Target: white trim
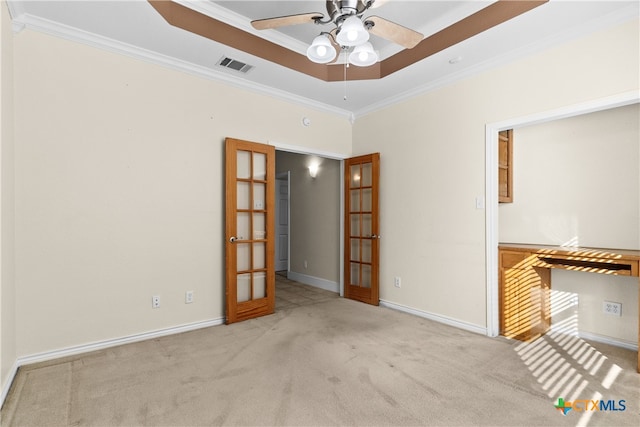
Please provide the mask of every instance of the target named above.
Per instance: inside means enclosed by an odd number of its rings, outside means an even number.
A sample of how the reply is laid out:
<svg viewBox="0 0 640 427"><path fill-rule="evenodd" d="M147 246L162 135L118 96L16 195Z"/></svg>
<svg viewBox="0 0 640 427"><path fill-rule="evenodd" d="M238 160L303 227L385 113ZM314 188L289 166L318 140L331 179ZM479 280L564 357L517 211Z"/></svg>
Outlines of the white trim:
<svg viewBox="0 0 640 427"><path fill-rule="evenodd" d="M20 2L7 2L12 18L12 25L15 32L21 31L25 28L110 51L208 79L218 81L237 87L272 96L315 109L345 117L353 123L355 119L434 90L479 73L513 61L556 45L599 30L637 18L639 5L633 4L558 35L552 36L524 47L468 68L458 73L452 73L444 77L369 105L355 112L350 111L274 88L243 79L185 61L62 24L25 13ZM218 19L225 9L212 4L190 0L176 0L182 5ZM248 24L240 19L232 18L232 12L226 11L222 20L245 31L256 32ZM287 46L294 51L299 50L285 39L273 39L275 43ZM268 30L256 34L263 38L278 37Z"/></svg>
<svg viewBox="0 0 640 427"><path fill-rule="evenodd" d="M2 394L0 397L0 408L1 408L14 380L18 370L22 366L69 356L81 354L112 347L161 337L191 331L208 327L220 325L224 323L224 317L217 318L181 325L138 334L131 335L113 339L94 342L26 356L18 357L10 371L7 379L2 389Z"/></svg>
<svg viewBox="0 0 640 427"><path fill-rule="evenodd" d="M290 171L276 173L276 189L275 212L275 221L276 235L274 259L275 271L290 271L290 220L291 216L290 201L291 188L290 179ZM286 265L283 269L278 267L282 264L279 260L279 253L282 249L281 245L279 241L278 221L282 213L280 206L281 195L279 187L281 187L282 181L286 181L287 191L286 195L287 199L287 207L286 211L287 219L286 231L287 239L286 248L287 252Z"/></svg>
<svg viewBox="0 0 640 427"><path fill-rule="evenodd" d="M583 332L579 331L578 336L583 339L596 342L607 344L613 346L620 347L625 349L634 351L638 351L638 342L633 342L610 337L591 333L589 332Z"/></svg>
<svg viewBox="0 0 640 427"><path fill-rule="evenodd" d="M634 90L602 98L571 105L552 110L542 112L490 124L491 126L500 130L529 126L590 113L624 106L634 104L640 102L640 91Z"/></svg>
<svg viewBox="0 0 640 427"><path fill-rule="evenodd" d="M344 160L350 157L349 155L319 150L312 148L286 144L275 141L268 141L268 144L274 146L277 150L294 153L308 155L314 155L325 158L337 160L341 161L340 172L340 184L339 188L340 196L340 230L339 249L340 257L339 268L340 278L338 283L290 271L290 258L289 261L289 266L287 270L288 277L294 280L330 291L339 293L340 296L344 296L344 190L343 186L344 178ZM291 202L288 207L291 209ZM299 278L293 278L292 275Z"/></svg>
<svg viewBox="0 0 640 427"><path fill-rule="evenodd" d="M393 105L452 84L456 82L526 57L561 44L612 26L622 24L632 19L638 19L638 4L634 3L629 6L584 23L574 28L555 35L550 36L504 54L479 63L457 72L453 72L443 77L371 104L354 112L355 118L358 118Z"/></svg>
<svg viewBox="0 0 640 427"><path fill-rule="evenodd" d="M486 170L485 192L486 208L485 226L486 232L486 283L487 305L487 335L493 337L499 335L498 312L498 262L497 247L499 242L498 215L497 171L498 167L497 149L497 133L501 130L532 125L619 107L634 104L640 102L640 91L635 90L602 98L547 111L494 123L487 124L485 136Z"/></svg>
<svg viewBox="0 0 640 427"><path fill-rule="evenodd" d="M52 21L28 14L22 14L12 20L13 30L18 32L25 28L42 33L91 46L100 49L124 55L140 60L211 80L222 82L231 86L249 90L257 93L270 95L282 99L317 110L337 115L349 119L353 114L349 111L271 87L239 78L235 76L142 48Z"/></svg>
<svg viewBox="0 0 640 427"><path fill-rule="evenodd" d="M257 30L252 27L247 17L241 15L217 4L212 2L199 0L172 0L175 2L202 14L240 29L248 33L266 40L284 47L299 54L306 56L306 51L309 44L296 39L281 32L273 29L263 30Z"/></svg>
<svg viewBox="0 0 640 427"><path fill-rule="evenodd" d="M16 360L11 368L9 372L6 380L2 387L0 398L0 409L1 409L9 392L14 380L18 370L19 366Z"/></svg>
<svg viewBox="0 0 640 427"><path fill-rule="evenodd" d="M485 162L485 240L486 266L485 270L486 278L486 301L487 305L486 312L487 336L496 337L499 333L498 288L498 218L498 131L503 129L498 129L491 125L487 125L485 129L485 151L486 155Z"/></svg>
<svg viewBox="0 0 640 427"><path fill-rule="evenodd" d="M344 262L345 246L345 188L344 182L345 178L344 163L344 158L340 162L340 182L339 186L340 200L340 204L339 208L340 214L340 222L339 227L340 231L339 238L339 276L339 295L344 298L344 272L345 266Z"/></svg>
<svg viewBox="0 0 640 427"><path fill-rule="evenodd" d="M267 141L268 145L274 146L277 150L300 154L310 155L314 155L326 158L338 160L342 160L348 158L350 155L344 154L324 151L316 149L310 147L306 147L281 143L277 141Z"/></svg>
<svg viewBox="0 0 640 427"><path fill-rule="evenodd" d="M24 9L23 2L21 1L6 1L2 3L4 3L7 5L9 12L10 16L12 20L24 14Z"/></svg>
<svg viewBox="0 0 640 427"><path fill-rule="evenodd" d="M338 293L340 292L340 283L324 279L291 271L287 272L287 278L298 282L333 292Z"/></svg>
<svg viewBox="0 0 640 427"><path fill-rule="evenodd" d="M381 299L380 300L380 305L384 307L400 311L414 315L454 327L475 333L485 335L487 334L487 329L481 326L469 323L445 316L413 308Z"/></svg>
<svg viewBox="0 0 640 427"><path fill-rule="evenodd" d="M291 268L291 200L290 202L291 194L291 172L289 169L286 173L287 179L287 195L288 199L287 208L287 274Z"/></svg>
<svg viewBox="0 0 640 427"><path fill-rule="evenodd" d="M21 357L18 358L16 363L20 366L46 361L63 357L75 355L117 346L156 338L195 330L208 327L220 325L224 323L224 317L213 319L176 326L143 333L137 334L70 347L60 349Z"/></svg>
<svg viewBox="0 0 640 427"><path fill-rule="evenodd" d="M212 18L233 26L253 35L287 48L302 55L306 55L306 50L311 40L304 42L274 29L262 30L257 30L252 27L248 18L212 2L199 0L172 0L175 2ZM482 2L466 2L444 15L419 27L414 29L424 34L433 34L453 24L462 17L466 17L487 6ZM379 51L381 59L385 59L403 50L401 46L390 43ZM327 19L327 11L325 7L317 7L316 10L309 10L309 12L316 12ZM343 63L340 57L337 63Z"/></svg>

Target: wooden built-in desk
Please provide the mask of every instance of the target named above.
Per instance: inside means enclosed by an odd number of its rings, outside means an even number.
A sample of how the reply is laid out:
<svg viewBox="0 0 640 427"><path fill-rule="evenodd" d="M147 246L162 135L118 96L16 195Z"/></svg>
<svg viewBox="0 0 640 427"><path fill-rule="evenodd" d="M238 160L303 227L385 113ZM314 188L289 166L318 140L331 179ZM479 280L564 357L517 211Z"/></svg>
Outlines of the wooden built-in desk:
<svg viewBox="0 0 640 427"><path fill-rule="evenodd" d="M558 247L541 245L500 243L499 248L499 294L500 334L508 337L527 341L535 339L549 330L551 318L550 303L551 275L551 268L616 275L640 277L640 251L611 249ZM640 351L638 355L637 369L640 373ZM640 347L640 331L638 331L638 341Z"/></svg>

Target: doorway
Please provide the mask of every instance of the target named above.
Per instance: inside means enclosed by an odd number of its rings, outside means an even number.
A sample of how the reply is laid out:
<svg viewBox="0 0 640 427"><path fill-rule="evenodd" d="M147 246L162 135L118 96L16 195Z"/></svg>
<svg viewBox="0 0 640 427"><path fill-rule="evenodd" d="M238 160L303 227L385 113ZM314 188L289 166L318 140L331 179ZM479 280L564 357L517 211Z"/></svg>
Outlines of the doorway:
<svg viewBox="0 0 640 427"><path fill-rule="evenodd" d="M551 121L633 104L640 102L640 98L636 92L629 92L615 96L580 104L505 121L487 124L485 137L486 151L485 163L486 167L485 180L486 196L486 214L485 218L486 242L485 252L486 250L487 330L487 335L494 337L499 335L498 288L498 245L499 241L498 212L498 131L538 124Z"/></svg>
<svg viewBox="0 0 640 427"><path fill-rule="evenodd" d="M276 222L287 223L283 257L287 260L286 278L344 296L345 268L344 264L345 244L345 193L359 190L359 203L372 199L370 211L350 206L350 222L355 214L367 224L377 216L377 173L371 184L345 185L345 161L362 161L361 170L371 163L372 171L378 171L377 161L364 161L365 157L380 158L378 153L354 158L324 153L311 153L274 144L261 144L227 138L227 283L226 287L227 323L271 313L275 305L275 260ZM283 221L276 221L276 187L276 173L287 174L286 191L282 191L282 205L288 206L288 215L281 214ZM248 300L239 299L238 277L249 283ZM247 243L250 250L240 260L248 260L250 270L240 269L236 262ZM378 239L378 229L360 227L360 231L371 229L369 234L357 234L360 240ZM363 257L356 259L360 265L371 264L371 275L377 272L377 256L370 261ZM237 205L236 200L240 190L248 195L248 204ZM265 257L255 257L255 245L266 245L269 250L264 251ZM377 283L372 276L371 280L350 282L354 286L371 283L370 287ZM257 304L264 302L268 311L258 313ZM247 214L249 219L247 231L237 224L244 224ZM255 214L269 221L256 223ZM261 175L265 162L268 178ZM252 223L268 227L256 230ZM246 314L238 315L247 305ZM263 295L259 291L263 288L268 290ZM241 155L249 160L240 162ZM354 236L349 235L351 245ZM354 166L350 165L350 175Z"/></svg>
<svg viewBox="0 0 640 427"><path fill-rule="evenodd" d="M279 178L276 205L281 204L281 212L277 213L276 228L286 222L289 225L276 232L280 246L276 251L277 262L287 258L287 267L283 261L275 271L284 272L287 279L336 293L340 293L342 270L341 266L342 202L341 182L342 178L342 160L307 152L276 149L276 174ZM309 170L310 166L317 166L317 176L312 177ZM289 216L284 213L287 205ZM280 250L288 252L280 254Z"/></svg>
<svg viewBox="0 0 640 427"><path fill-rule="evenodd" d="M289 206L289 171L276 174L276 188L275 192L276 196L275 207L275 231L276 235L275 248L275 258L274 263L276 273L285 272L289 271L289 219L290 215Z"/></svg>

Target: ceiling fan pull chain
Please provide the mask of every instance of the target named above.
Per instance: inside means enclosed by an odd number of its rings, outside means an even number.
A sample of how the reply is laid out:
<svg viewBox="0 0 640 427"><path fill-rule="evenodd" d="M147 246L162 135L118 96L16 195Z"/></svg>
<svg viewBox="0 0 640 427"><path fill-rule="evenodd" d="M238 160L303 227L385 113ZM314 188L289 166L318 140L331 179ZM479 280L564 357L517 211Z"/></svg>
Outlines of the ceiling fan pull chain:
<svg viewBox="0 0 640 427"><path fill-rule="evenodd" d="M347 99L347 69L349 65L348 56L347 57L347 52L348 51L344 50L345 54L344 73L344 95L343 100L346 101Z"/></svg>

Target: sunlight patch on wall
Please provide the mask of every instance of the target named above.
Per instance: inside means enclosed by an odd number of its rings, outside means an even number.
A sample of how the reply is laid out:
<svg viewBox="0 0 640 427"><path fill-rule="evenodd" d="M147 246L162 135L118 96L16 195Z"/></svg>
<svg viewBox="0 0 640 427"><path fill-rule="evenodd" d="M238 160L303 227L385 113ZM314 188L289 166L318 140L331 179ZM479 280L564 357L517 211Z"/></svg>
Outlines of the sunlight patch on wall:
<svg viewBox="0 0 640 427"><path fill-rule="evenodd" d="M579 239L577 235L576 235L565 242L560 245L560 246L565 247L578 247L580 246L579 241Z"/></svg>
<svg viewBox="0 0 640 427"><path fill-rule="evenodd" d="M577 217L564 215L541 215L538 220L540 232L544 235L547 240L563 246L577 246L577 244L579 233L579 225ZM563 243L561 242L571 242L575 240L576 244L574 245Z"/></svg>

